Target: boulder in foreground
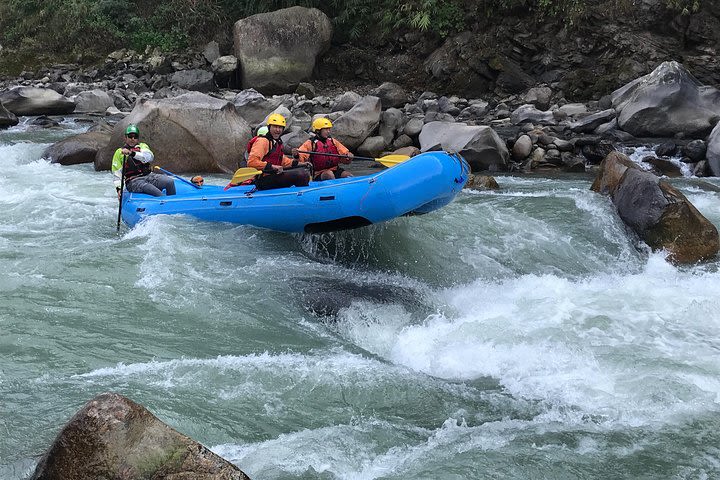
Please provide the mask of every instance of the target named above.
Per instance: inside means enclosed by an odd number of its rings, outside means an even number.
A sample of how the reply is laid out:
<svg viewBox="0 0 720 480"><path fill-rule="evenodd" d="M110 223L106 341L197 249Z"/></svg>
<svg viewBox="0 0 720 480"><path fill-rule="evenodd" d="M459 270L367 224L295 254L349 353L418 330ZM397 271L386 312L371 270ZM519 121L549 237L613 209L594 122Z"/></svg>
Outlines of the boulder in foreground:
<svg viewBox="0 0 720 480"><path fill-rule="evenodd" d="M229 480L244 480L249 478L235 466L188 437L179 433L162 422L142 406L119 394L103 393L90 400L65 426L38 465L31 479L36 480L93 480L101 478L130 480L139 479Z"/></svg>

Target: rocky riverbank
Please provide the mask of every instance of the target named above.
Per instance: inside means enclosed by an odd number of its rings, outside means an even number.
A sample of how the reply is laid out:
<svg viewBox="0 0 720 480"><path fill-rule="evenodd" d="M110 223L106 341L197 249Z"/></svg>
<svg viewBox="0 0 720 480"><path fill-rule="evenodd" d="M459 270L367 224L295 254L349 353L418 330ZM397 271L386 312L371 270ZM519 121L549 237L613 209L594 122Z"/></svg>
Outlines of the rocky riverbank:
<svg viewBox="0 0 720 480"><path fill-rule="evenodd" d="M440 147L463 152L476 170L528 172L543 169L581 172L596 165L612 150L654 144L656 157L647 159L646 167L666 176L681 175L680 161L696 176L719 174L712 167L717 147L707 147L718 135L710 135L716 116L717 90L701 85L679 63L664 63L651 74L637 79L607 97L585 103L553 102L553 91L547 86L532 87L522 94L498 99L469 99L424 92L417 94L390 82L365 89L366 96L351 90L332 96L321 94L312 83L300 83L294 93L266 97L254 90L217 89L210 62L201 55L193 57L166 57L150 53L119 52L109 57L103 69L88 71L67 65L53 67L5 84L0 97L6 111L1 120L6 126L18 122L17 116L98 114L98 125L89 133L64 141L47 153L50 160L64 164L95 163L100 169L108 166L96 160L97 152L110 141L112 127L142 102L179 103L190 92L207 92L202 96L219 108L230 103L247 126L234 135L221 126L207 127L223 135L222 142L230 135L239 137L232 143L238 148L219 163L217 158L172 165L179 171L232 171L241 157L243 146L255 128L272 112L280 112L289 118L289 128L283 139L289 149L305 141L312 117L325 114L336 124L335 134L361 156L377 156L402 149L408 153ZM53 120L35 120L38 124L51 128ZM176 71L162 73L158 66L165 64ZM185 144L181 137L170 141ZM67 149L68 142L80 149ZM202 117L191 115L201 125ZM155 145L163 140L150 138Z"/></svg>
<svg viewBox="0 0 720 480"><path fill-rule="evenodd" d="M88 69L73 65L56 65L0 82L0 127L15 124L18 116L85 114L105 115L105 121L87 133L50 148L45 156L62 164L94 162L97 169L109 168L108 154L121 139L115 124L142 123L156 151L177 171L231 172L238 166L245 145L253 130L272 112L282 113L290 121L283 139L287 148L296 147L308 137L309 124L316 116L327 116L335 125L334 134L358 154L369 157L402 150L405 154L439 148L461 152L476 170L528 172L539 169L581 171L594 168L610 151L652 145L656 154L645 162L645 168L670 176L686 172L699 176L720 174L717 122L720 117L720 92L701 82L682 64L672 61L657 63L649 74L626 79L627 83L595 99L573 103L564 96L566 83L543 77L520 83L513 81L507 68L494 77L481 97L411 89L397 83L346 83L321 76L327 65L332 34L327 17L316 9L292 8L241 19L235 24L235 55L221 55L219 45L210 42L202 52L170 56L156 50L141 52L122 50L111 53L102 65ZM307 28L282 36L273 44L273 33L290 18L302 19ZM175 135L169 125L152 112L176 112L175 122L182 126ZM444 56L434 52L425 67L446 73ZM231 107L241 126L232 131L216 120L227 117ZM444 90L473 91L448 81ZM40 119L38 123L52 127L53 119ZM464 71L456 71L453 76L465 78ZM203 131L202 139L192 132ZM700 70L707 79L708 69Z"/></svg>

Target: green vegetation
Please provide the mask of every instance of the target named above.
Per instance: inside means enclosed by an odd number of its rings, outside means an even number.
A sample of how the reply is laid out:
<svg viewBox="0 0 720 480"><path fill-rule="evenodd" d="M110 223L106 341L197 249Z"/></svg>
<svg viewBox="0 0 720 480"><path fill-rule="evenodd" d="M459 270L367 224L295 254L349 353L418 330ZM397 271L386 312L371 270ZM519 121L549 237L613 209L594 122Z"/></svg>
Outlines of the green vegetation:
<svg viewBox="0 0 720 480"><path fill-rule="evenodd" d="M85 60L95 60L118 48L131 48L143 52L147 46L158 47L164 51L178 51L216 39L229 43L233 23L238 19L251 15L296 5L319 8L334 20L337 41L382 40L395 34L416 31L443 37L464 30L477 19L491 19L514 13L529 13L539 17L557 17L570 24L579 17L593 0L308 0L300 1L272 0L2 0L0 7L0 71L10 70L29 54L39 62L38 52L45 52L56 60L70 60L82 55ZM706 0L664 0L669 9L685 13L697 11ZM629 0L613 0L617 3Z"/></svg>

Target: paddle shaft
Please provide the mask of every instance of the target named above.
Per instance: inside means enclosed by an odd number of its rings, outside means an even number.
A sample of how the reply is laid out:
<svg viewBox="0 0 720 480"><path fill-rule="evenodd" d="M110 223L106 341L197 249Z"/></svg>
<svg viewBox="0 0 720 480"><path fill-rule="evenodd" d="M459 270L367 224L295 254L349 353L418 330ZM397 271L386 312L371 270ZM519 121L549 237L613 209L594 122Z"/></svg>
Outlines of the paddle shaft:
<svg viewBox="0 0 720 480"><path fill-rule="evenodd" d="M298 153L308 154L313 155L322 155L335 157L350 158L354 160L378 161L378 159L369 157L355 156L352 157L348 155L335 154L320 152L298 151Z"/></svg>
<svg viewBox="0 0 720 480"><path fill-rule="evenodd" d="M117 222L116 232L119 233L121 220L124 184L124 172L127 156L123 156L123 163L121 169L121 180L120 189L119 204Z"/></svg>
<svg viewBox="0 0 720 480"><path fill-rule="evenodd" d="M198 189L201 189L202 187L191 182L182 177L162 168L158 166L153 167L159 170L166 174L176 178Z"/></svg>

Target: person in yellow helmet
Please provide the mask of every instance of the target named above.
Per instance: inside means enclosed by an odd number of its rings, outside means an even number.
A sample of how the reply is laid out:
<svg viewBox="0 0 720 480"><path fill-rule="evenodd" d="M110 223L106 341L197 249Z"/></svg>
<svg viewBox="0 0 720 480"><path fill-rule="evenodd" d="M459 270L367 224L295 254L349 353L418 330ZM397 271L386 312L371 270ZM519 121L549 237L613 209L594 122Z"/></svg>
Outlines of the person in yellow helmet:
<svg viewBox="0 0 720 480"><path fill-rule="evenodd" d="M140 142L140 133L138 127L134 124L129 124L125 131L125 144L116 150L112 159L111 170L116 179L115 183L118 196L120 195L120 176L124 175L124 183L126 191L144 193L155 196L176 195L175 181L169 176L152 172L150 164L154 159L153 153L146 143Z"/></svg>
<svg viewBox="0 0 720 480"><path fill-rule="evenodd" d="M297 153L297 158L303 161L308 161L312 163L315 174L314 180L328 180L338 178L343 178L352 176L349 172L343 169L340 164L350 164L354 155L339 141L331 137L330 133L333 125L329 119L324 117L316 118L312 123L313 136L300 146L299 151L313 153Z"/></svg>
<svg viewBox="0 0 720 480"><path fill-rule="evenodd" d="M257 138L252 145L248 157L247 165L264 173L255 181L256 189L263 190L296 186L307 186L310 180L309 163L288 157L284 155L282 141L280 137L286 126L286 120L281 114L273 113L267 119L268 134ZM292 169L295 167L305 167L307 168Z"/></svg>

